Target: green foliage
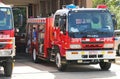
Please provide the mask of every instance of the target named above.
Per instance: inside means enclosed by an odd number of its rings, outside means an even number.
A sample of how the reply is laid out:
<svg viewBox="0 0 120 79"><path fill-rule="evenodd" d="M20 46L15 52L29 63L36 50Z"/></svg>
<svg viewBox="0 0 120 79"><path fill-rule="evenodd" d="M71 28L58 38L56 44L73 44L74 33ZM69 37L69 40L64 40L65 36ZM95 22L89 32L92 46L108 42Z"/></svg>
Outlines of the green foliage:
<svg viewBox="0 0 120 79"><path fill-rule="evenodd" d="M106 4L107 5L109 10L114 14L115 14L117 21L117 29L120 29L120 0L93 0L93 7L95 7L99 4Z"/></svg>
<svg viewBox="0 0 120 79"><path fill-rule="evenodd" d="M93 0L93 7L95 7L99 4L104 4L105 2L105 0Z"/></svg>
<svg viewBox="0 0 120 79"><path fill-rule="evenodd" d="M111 12L115 14L117 21L117 29L120 29L120 5L119 4L120 0L111 0L107 2L107 4Z"/></svg>

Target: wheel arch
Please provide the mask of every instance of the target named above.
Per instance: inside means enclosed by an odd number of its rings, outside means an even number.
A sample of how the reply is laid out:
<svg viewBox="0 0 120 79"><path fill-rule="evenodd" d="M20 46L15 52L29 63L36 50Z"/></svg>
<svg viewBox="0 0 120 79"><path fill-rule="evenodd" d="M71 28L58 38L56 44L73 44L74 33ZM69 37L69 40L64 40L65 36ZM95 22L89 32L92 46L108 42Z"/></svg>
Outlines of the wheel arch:
<svg viewBox="0 0 120 79"><path fill-rule="evenodd" d="M55 53L59 52L61 56L62 49L62 46L60 45L54 45L53 48Z"/></svg>

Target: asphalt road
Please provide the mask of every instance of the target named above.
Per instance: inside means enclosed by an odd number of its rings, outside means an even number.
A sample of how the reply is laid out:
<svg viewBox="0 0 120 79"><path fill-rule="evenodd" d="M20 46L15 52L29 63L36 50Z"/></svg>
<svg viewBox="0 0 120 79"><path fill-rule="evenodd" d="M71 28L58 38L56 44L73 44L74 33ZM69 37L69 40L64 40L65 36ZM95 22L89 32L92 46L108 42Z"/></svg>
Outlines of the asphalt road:
<svg viewBox="0 0 120 79"><path fill-rule="evenodd" d="M81 65L77 66L79 65L69 66L68 68L65 72L61 72L57 70L55 65L54 63L42 62L37 64L33 63L31 59L27 56L29 55L19 54L19 56L17 55L12 77L4 77L3 72L3 68L0 69L0 79L120 79L120 65L118 64L112 64L111 69L108 71L101 71L99 65Z"/></svg>

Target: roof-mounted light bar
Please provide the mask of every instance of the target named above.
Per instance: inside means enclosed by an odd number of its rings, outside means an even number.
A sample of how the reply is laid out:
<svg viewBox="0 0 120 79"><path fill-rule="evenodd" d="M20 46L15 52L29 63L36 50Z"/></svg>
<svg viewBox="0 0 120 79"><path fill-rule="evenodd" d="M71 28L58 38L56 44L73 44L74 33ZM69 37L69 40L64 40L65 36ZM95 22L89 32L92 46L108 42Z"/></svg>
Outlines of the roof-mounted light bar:
<svg viewBox="0 0 120 79"><path fill-rule="evenodd" d="M67 10L68 9L73 9L77 7L73 4L69 4L71 5L66 5Z"/></svg>

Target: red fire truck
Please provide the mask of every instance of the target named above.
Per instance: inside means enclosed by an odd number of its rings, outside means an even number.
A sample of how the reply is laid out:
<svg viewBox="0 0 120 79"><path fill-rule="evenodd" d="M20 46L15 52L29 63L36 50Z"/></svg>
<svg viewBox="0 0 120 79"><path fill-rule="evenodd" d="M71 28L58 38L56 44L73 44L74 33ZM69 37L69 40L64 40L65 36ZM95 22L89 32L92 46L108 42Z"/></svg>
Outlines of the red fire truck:
<svg viewBox="0 0 120 79"><path fill-rule="evenodd" d="M4 72L5 76L11 76L13 67L14 65L15 48L15 41L14 32L14 28L13 15L11 6L3 4L4 3L0 2L0 66L3 66L4 68Z"/></svg>
<svg viewBox="0 0 120 79"><path fill-rule="evenodd" d="M98 6L98 8L80 8L74 5L68 5L62 9L56 11L54 15L54 17L40 18L30 18L27 20L26 33L26 41L27 39L26 52L27 52L31 54L34 62L38 62L38 60L43 60L52 61L56 63L58 70L62 71L66 69L69 64L99 64L102 70L109 70L110 67L112 62L115 62L115 59L116 53L114 49L114 24L112 19L111 14L108 9L107 10L105 6Z"/></svg>

